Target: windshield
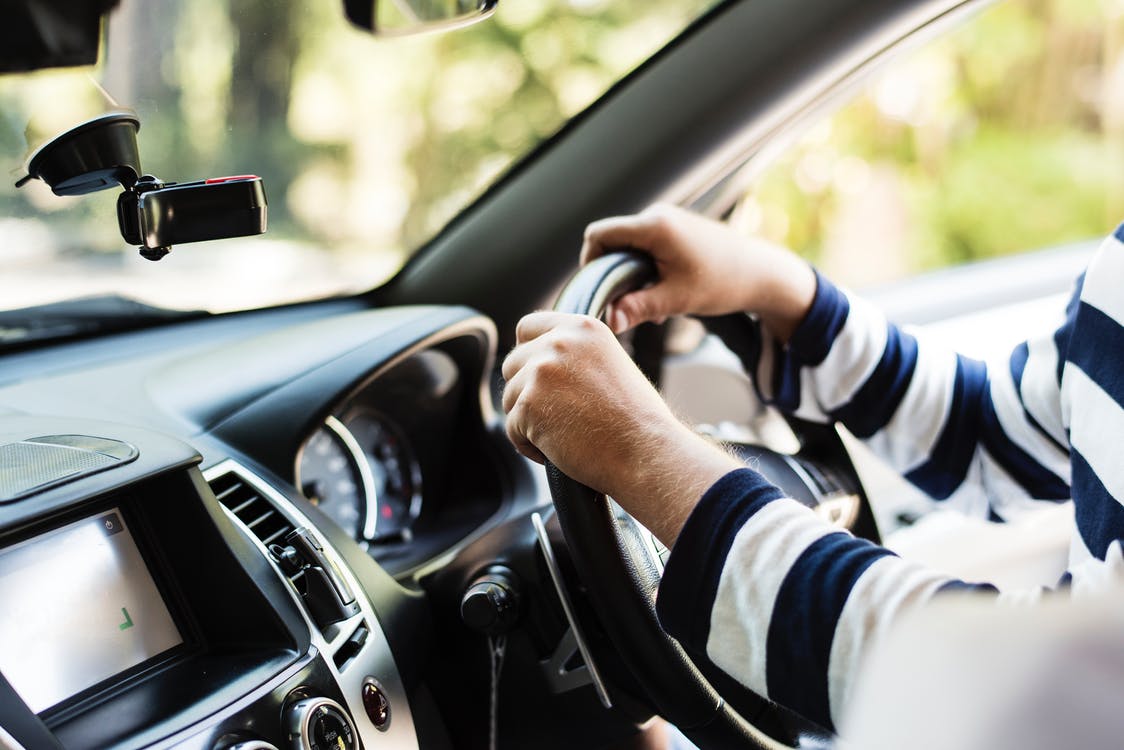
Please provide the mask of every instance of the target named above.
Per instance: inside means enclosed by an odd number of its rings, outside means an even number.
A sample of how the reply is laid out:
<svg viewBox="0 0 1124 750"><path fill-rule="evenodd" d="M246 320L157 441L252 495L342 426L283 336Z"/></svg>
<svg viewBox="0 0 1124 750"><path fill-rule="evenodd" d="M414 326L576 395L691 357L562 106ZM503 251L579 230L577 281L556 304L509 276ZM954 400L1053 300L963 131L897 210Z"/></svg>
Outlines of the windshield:
<svg viewBox="0 0 1124 750"><path fill-rule="evenodd" d="M413 252L519 159L677 34L714 0L504 0L492 18L464 30L406 38L375 38L347 24L339 0L123 0L108 23L108 43L97 66L0 75L0 150L9 172L0 191L0 244L4 265L4 290L0 308L9 310L82 297L121 296L162 308L217 312L258 307L370 289L391 276ZM50 138L100 114L121 109L134 110L141 122L138 137L142 170L166 181L183 182L227 175L260 174L269 201L268 232L260 236L181 245L157 264L145 260L121 238L116 221L116 188L78 197L57 197L40 179L16 189L32 151Z"/></svg>

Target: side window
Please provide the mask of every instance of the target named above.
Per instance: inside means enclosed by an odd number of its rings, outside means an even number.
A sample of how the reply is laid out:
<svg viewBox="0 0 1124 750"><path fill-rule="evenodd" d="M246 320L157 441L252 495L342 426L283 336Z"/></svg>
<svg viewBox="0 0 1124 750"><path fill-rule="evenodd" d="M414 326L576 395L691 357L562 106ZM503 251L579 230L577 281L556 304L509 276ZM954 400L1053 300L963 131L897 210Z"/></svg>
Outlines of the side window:
<svg viewBox="0 0 1124 750"><path fill-rule="evenodd" d="M762 175L738 201L730 220L746 232L763 235L805 254L831 277L856 288L894 281L928 270L1093 238L1108 233L1124 216L1124 6L1093 0L1015 0L992 7L933 43L891 61L869 80L855 99L809 131Z"/></svg>

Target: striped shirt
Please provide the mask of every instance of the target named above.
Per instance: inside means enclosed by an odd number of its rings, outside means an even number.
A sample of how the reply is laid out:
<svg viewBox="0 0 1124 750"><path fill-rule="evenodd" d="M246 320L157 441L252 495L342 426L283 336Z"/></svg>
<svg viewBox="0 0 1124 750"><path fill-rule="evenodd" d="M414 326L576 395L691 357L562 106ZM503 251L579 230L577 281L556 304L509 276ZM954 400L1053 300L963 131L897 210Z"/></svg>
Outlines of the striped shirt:
<svg viewBox="0 0 1124 750"><path fill-rule="evenodd" d="M1124 225L1102 243L1054 330L1017 346L1007 359L989 365L946 350L889 324L877 310L819 278L814 303L802 324L785 347L763 338L754 378L762 399L804 419L842 423L905 477L933 497L972 515L1003 522L1044 503L1074 501L1076 524L1065 583L1076 595L1123 576L1124 464L1117 451L1124 432ZM840 718L862 657L902 613L947 590L995 588L952 579L832 527L751 470L732 471L708 490L686 523L668 561L657 602L661 623L691 651L710 660L748 687L829 728Z"/></svg>

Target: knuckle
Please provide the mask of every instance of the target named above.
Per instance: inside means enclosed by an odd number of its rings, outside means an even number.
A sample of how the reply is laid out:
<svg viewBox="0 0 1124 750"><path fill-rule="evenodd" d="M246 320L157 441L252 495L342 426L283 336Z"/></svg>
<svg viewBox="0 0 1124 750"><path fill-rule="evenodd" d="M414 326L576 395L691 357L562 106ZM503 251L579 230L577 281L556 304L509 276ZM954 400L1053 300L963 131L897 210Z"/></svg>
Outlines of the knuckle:
<svg viewBox="0 0 1124 750"><path fill-rule="evenodd" d="M501 366L501 374L506 381L510 381L514 375L518 370L512 359L511 353L504 360Z"/></svg>
<svg viewBox="0 0 1124 750"><path fill-rule="evenodd" d="M606 323L600 319L588 317L582 321L581 326L584 333L593 341L602 344L611 338L614 338L612 331Z"/></svg>
<svg viewBox="0 0 1124 750"><path fill-rule="evenodd" d="M525 340L527 324L527 316L523 316L517 323L515 332L517 341L521 342Z"/></svg>
<svg viewBox="0 0 1124 750"><path fill-rule="evenodd" d="M525 439L523 433L521 422L514 410L508 417L505 427L506 432L510 441L514 443L518 443Z"/></svg>
<svg viewBox="0 0 1124 750"><path fill-rule="evenodd" d="M583 316L576 321L576 328L584 334L595 333L603 324L598 320L590 316Z"/></svg>
<svg viewBox="0 0 1124 750"><path fill-rule="evenodd" d="M540 405L542 389L537 384L537 380L533 379L526 384L513 405L513 413L518 410L519 420L524 427L528 424L533 421L539 409Z"/></svg>
<svg viewBox="0 0 1124 750"><path fill-rule="evenodd" d="M671 215L664 210L660 210L652 216L651 225L651 233L654 241L661 242L670 237L673 231L673 223Z"/></svg>
<svg viewBox="0 0 1124 750"><path fill-rule="evenodd" d="M560 356L564 356L568 354L571 349L571 342L564 338L560 337L555 337L550 343L550 352L555 355ZM543 363L544 368L548 367L552 364L554 360L549 360Z"/></svg>

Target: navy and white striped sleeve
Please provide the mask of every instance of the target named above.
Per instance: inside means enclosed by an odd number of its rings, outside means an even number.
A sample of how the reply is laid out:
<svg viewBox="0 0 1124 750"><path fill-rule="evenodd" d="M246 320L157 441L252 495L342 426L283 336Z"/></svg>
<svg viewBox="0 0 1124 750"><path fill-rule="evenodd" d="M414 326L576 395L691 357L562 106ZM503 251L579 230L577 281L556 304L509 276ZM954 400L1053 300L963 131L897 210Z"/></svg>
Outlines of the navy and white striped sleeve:
<svg viewBox="0 0 1124 750"><path fill-rule="evenodd" d="M764 330L753 380L763 400L806 420L840 422L865 442L893 468L935 499L951 501L967 512L1004 520L1037 500L1061 501L1070 498L1069 448L1060 405L1059 349L1065 346L1073 308L1056 331L1018 346L1008 360L989 367L892 325L870 303L849 296L820 275L813 305L786 347L770 340Z"/></svg>
<svg viewBox="0 0 1124 750"><path fill-rule="evenodd" d="M1078 305L1073 301L1055 331L1017 347L1008 359L992 367L936 346L888 323L877 310L819 277L814 305L786 347L770 341L763 330L753 377L762 399L804 419L841 422L905 476L934 497L1000 520L1039 500L1057 501L1070 497L1069 415L1063 405L1060 386ZM993 586L966 583L927 569L828 524L747 468L727 474L703 496L682 530L666 567L657 604L663 626L691 651L706 658L755 691L833 728L864 654L903 613L944 591L971 589L995 593Z"/></svg>
<svg viewBox="0 0 1124 750"><path fill-rule="evenodd" d="M659 590L657 609L663 627L696 656L704 656L747 687L829 728L833 728L863 656L904 609L921 604L942 590L953 588L981 588L994 592L991 587L965 584L896 557L892 552L831 526L749 469L732 471L709 489L688 519L672 551Z"/></svg>

